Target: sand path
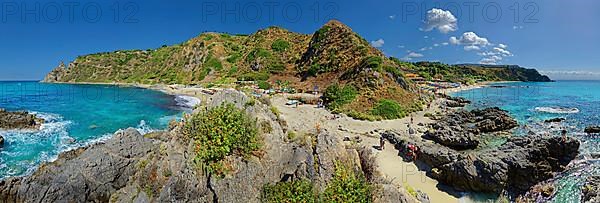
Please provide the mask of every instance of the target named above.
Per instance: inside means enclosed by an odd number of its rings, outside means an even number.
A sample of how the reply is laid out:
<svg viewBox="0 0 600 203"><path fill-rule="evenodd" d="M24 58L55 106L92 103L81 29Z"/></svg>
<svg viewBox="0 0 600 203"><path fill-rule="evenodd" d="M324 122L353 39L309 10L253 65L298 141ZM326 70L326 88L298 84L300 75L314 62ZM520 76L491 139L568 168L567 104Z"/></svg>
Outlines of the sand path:
<svg viewBox="0 0 600 203"><path fill-rule="evenodd" d="M381 151L374 149L373 146L379 146L379 135L371 132L377 129L382 130L394 130L407 133L408 129L407 124L410 123L410 117L402 119L370 122L368 121L360 121L347 117L343 116L332 121L333 114L326 110L312 105L301 105L297 107L285 105L288 100L281 96L276 96L271 99L274 106L281 112L281 116L287 121L288 128L299 133L305 133L315 129L317 125L321 128L343 137L354 137L359 136L362 140L361 145L371 148L375 152L380 172L386 177L399 186L406 188L410 187L415 190L419 190L427 194L432 202L446 202L444 203L458 202L457 198L439 189L437 181L425 175L425 171L419 171L416 165L411 162L404 162L395 149L388 142L386 148ZM432 112L439 108L434 104L429 110L424 111L413 114L414 126L418 123L431 123L433 121L423 115L427 112Z"/></svg>

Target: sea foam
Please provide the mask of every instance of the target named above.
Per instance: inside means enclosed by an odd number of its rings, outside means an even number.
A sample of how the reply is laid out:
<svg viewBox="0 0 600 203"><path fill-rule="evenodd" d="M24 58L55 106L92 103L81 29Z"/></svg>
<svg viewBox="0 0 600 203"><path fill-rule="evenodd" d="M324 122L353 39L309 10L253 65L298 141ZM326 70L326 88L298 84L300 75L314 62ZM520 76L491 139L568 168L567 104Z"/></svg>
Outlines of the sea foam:
<svg viewBox="0 0 600 203"><path fill-rule="evenodd" d="M553 113L556 114L570 114L579 113L579 109L575 108L556 107L536 107L535 110L539 112Z"/></svg>

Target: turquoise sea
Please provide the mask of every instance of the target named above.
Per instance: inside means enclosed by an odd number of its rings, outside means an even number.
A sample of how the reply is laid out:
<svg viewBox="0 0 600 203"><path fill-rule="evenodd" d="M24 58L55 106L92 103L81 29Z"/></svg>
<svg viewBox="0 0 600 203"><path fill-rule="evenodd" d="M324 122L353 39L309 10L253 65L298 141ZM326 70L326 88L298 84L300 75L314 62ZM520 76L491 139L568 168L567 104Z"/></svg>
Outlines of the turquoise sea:
<svg viewBox="0 0 600 203"><path fill-rule="evenodd" d="M34 171L41 163L55 159L60 152L102 141L111 137L113 133L120 129L131 127L136 128L143 133L166 128L170 120L180 118L182 113L189 110L189 104L194 102L182 97L171 96L158 91L129 87L122 87L103 85L46 84L35 82L0 82L0 107L10 111L25 110L33 113L46 120L39 131L8 130L0 130L0 134L5 138L5 144L0 149L0 179L12 176L19 176L28 174Z"/></svg>
<svg viewBox="0 0 600 203"><path fill-rule="evenodd" d="M559 81L547 83L538 83L522 82L493 84L500 87L487 87L459 92L452 95L464 97L474 102L466 108L476 108L497 106L510 112L518 121L521 127L513 131L516 136L528 136L528 132L532 131L541 134L548 134L558 136L561 129L566 128L570 136L575 137L581 141L580 156L570 164L567 171L554 180L558 191L551 201L556 202L579 202L581 193L580 189L586 177L590 175L600 175L600 161L597 156L600 152L600 137L587 135L583 131L586 126L593 125L600 125L600 81ZM544 120L557 117L566 118L565 122L552 124L544 123ZM596 155L594 159L591 155Z"/></svg>

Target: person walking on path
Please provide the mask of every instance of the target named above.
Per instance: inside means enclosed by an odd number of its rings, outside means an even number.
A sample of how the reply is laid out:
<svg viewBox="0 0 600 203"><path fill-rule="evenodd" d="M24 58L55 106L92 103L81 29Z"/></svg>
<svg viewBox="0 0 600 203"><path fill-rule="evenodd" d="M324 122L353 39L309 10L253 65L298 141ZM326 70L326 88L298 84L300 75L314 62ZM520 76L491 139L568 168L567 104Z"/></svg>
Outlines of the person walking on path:
<svg viewBox="0 0 600 203"><path fill-rule="evenodd" d="M385 138L382 136L380 136L380 150L384 150Z"/></svg>

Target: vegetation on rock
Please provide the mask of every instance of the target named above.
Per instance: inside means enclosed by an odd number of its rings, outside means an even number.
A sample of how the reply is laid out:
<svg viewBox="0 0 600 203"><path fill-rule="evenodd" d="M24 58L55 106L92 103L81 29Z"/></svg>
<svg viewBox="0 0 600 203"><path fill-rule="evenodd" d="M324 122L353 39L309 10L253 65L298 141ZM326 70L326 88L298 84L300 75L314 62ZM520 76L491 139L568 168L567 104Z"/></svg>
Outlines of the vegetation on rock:
<svg viewBox="0 0 600 203"><path fill-rule="evenodd" d="M233 155L245 157L260 149L261 143L256 121L246 114L243 110L237 109L234 105L229 103L208 110L202 111L193 115L185 121L183 132L184 135L193 140L196 154L194 160L204 171L221 176L231 169L224 161L226 157Z"/></svg>

